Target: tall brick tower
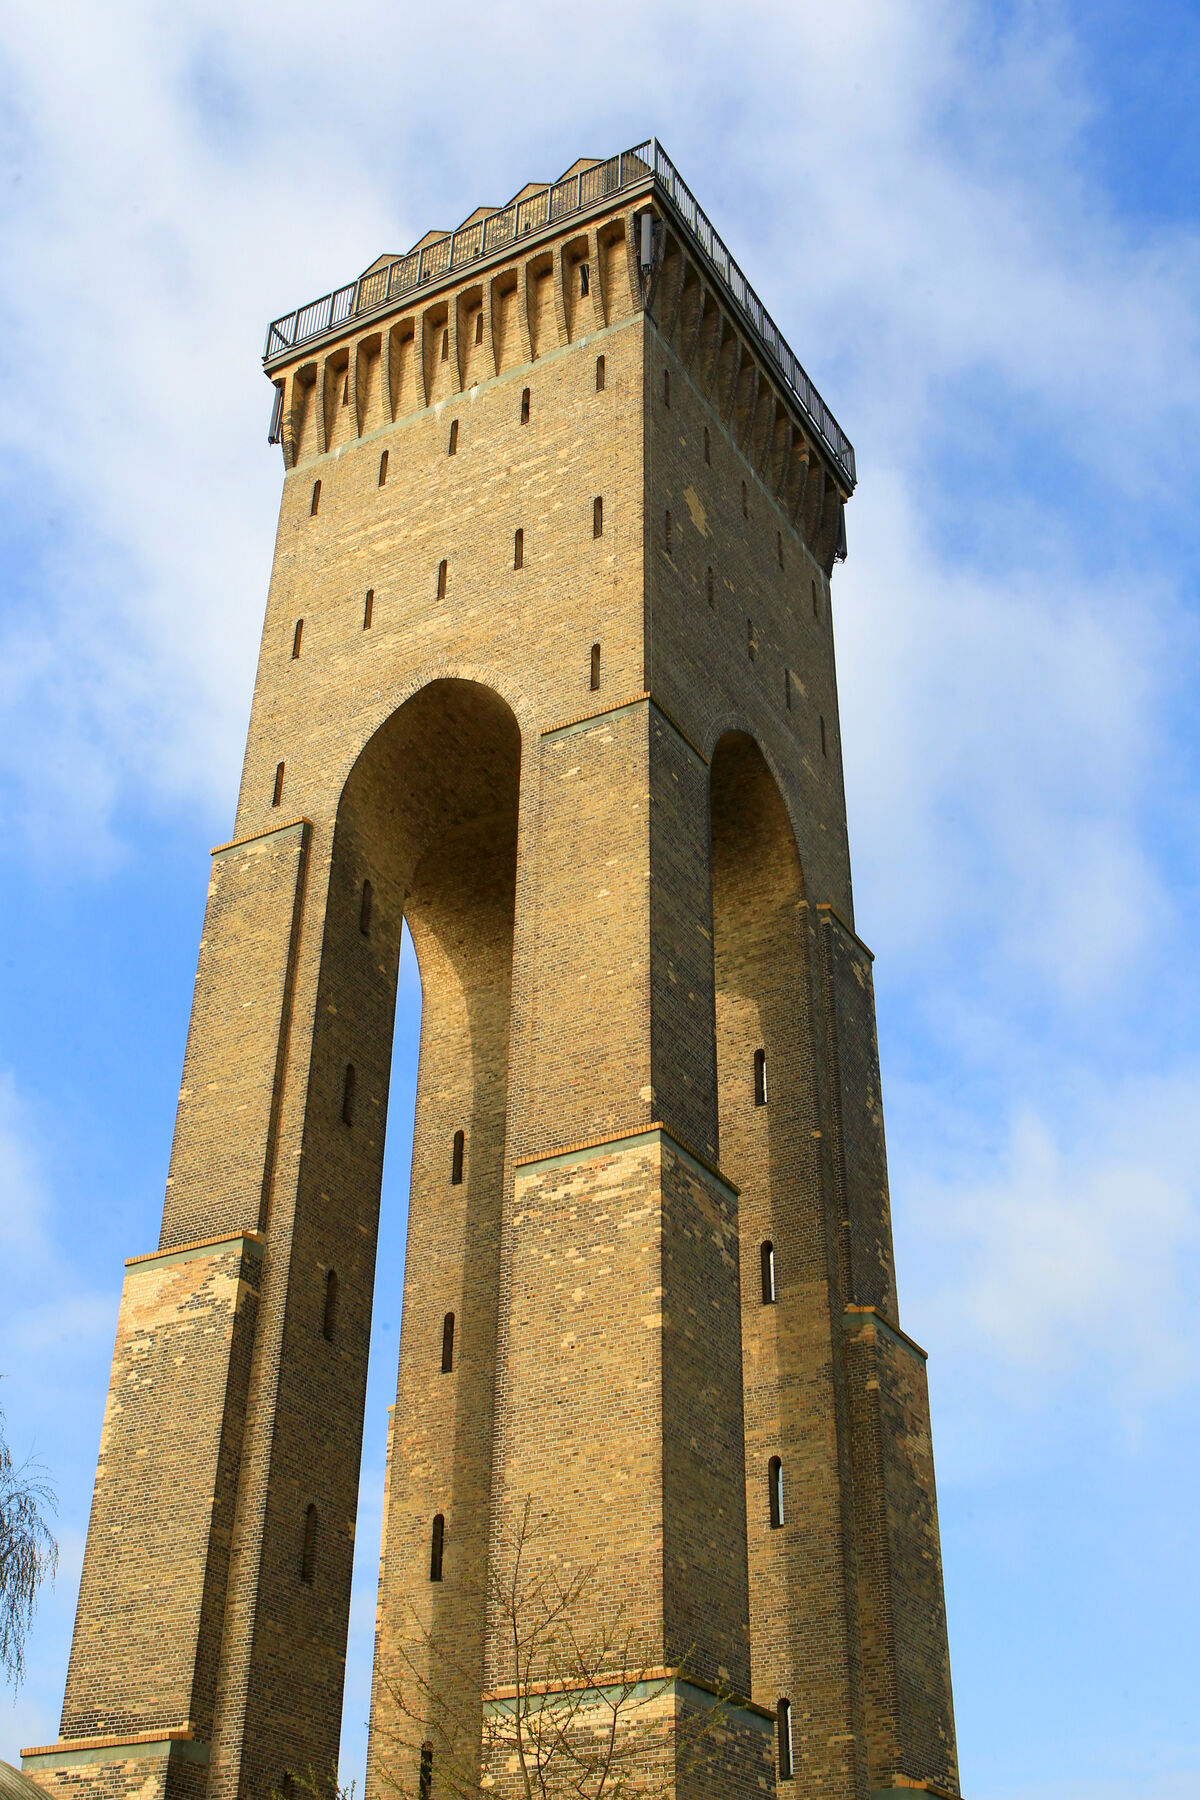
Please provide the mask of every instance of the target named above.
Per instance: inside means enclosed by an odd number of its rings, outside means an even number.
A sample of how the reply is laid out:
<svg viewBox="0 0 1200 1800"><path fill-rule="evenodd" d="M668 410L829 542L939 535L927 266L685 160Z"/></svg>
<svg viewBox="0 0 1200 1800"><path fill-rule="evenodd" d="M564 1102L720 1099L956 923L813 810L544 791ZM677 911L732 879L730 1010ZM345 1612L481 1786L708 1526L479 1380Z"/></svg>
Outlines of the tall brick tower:
<svg viewBox="0 0 1200 1800"><path fill-rule="evenodd" d="M287 472L235 833L215 854L159 1249L128 1263L59 1743L26 1753L25 1772L66 1800L264 1800L337 1756L401 920L411 926L424 997L399 1382L391 1436L368 1795L448 1793L438 1755L397 1765L396 1717L411 1700L415 1642L469 1723L505 1701L505 1630L489 1577L528 1507L542 1565L597 1578L584 1605L618 1616L655 1679L657 1792L690 1800L790 1794L844 1800L958 1792L923 1352L900 1329L895 1296L869 953L854 932L828 586L854 481L853 450L661 148L653 143L529 188L271 326L266 356ZM675 1754L685 1725L719 1705L718 1755L686 1764ZM506 1794L511 1769L482 1770Z"/></svg>

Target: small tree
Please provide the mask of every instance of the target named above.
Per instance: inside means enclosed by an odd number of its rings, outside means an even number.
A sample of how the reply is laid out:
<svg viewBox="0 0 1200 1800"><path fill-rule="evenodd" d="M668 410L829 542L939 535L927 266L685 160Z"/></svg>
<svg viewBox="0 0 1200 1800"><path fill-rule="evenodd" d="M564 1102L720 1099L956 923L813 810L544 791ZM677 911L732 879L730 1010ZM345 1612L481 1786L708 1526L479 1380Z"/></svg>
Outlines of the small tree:
<svg viewBox="0 0 1200 1800"><path fill-rule="evenodd" d="M535 1536L528 1499L510 1545L489 1581L489 1611L505 1634L504 1680L479 1717L475 1678L416 1621L412 1639L398 1648L400 1680L383 1671L381 1680L399 1723L376 1722L376 1782L396 1800L428 1800L434 1771L438 1794L457 1800L494 1800L502 1770L504 1787L526 1800L640 1800L663 1793L662 1766L668 1760L675 1771L704 1759L712 1739L723 1737L725 1695L680 1728L669 1722L661 1702L676 1679L647 1663L620 1608L605 1614L593 1603L598 1571L589 1567L564 1580L553 1566L534 1565L528 1553Z"/></svg>
<svg viewBox="0 0 1200 1800"><path fill-rule="evenodd" d="M25 1639L32 1621L38 1589L48 1574L53 1579L58 1563L58 1545L46 1522L45 1513L56 1511L56 1497L39 1463L30 1459L16 1467L7 1443L0 1409L0 1662L6 1678L16 1688L23 1679Z"/></svg>

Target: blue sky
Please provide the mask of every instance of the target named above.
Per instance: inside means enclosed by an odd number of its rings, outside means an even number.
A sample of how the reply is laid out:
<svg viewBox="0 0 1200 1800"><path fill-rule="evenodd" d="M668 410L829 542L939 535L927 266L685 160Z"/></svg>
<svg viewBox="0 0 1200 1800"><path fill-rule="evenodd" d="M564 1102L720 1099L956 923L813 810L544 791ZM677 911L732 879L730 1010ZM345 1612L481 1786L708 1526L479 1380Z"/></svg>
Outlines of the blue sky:
<svg viewBox="0 0 1200 1800"><path fill-rule="evenodd" d="M36 1448L59 1485L63 1570L38 1615L25 1688L0 1695L0 1758L55 1737L124 1257L155 1244L211 846L231 823L282 474L258 359L266 320L525 183L658 132L857 444L860 476L834 601L858 917L875 965L903 1320L928 1350L964 1794L977 1800L1198 1800L1200 1731L1192 1651L1200 1452L1200 1034L1196 1002L1200 401L1200 142L1195 131L1200 15L1194 4L991 5L937 0L661 5L404 8L377 3L67 2L0 13L0 346L6 398L0 418L0 918L0 1396L17 1453ZM387 1401L394 1381L418 991L411 955L404 963L352 1623L343 1774L361 1773Z"/></svg>

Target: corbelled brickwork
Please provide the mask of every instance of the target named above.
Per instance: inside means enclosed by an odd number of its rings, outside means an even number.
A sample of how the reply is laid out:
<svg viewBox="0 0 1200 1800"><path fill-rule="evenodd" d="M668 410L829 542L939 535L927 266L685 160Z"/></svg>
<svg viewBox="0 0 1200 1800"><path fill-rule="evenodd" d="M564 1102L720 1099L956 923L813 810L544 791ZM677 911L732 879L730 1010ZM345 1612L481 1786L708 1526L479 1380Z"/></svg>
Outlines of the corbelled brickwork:
<svg viewBox="0 0 1200 1800"><path fill-rule="evenodd" d="M476 1765L513 1668L502 1581L526 1521L525 1574L577 1585L575 1633L660 1674L641 1727L652 1791L688 1800L958 1792L924 1368L896 1313L869 954L854 935L828 582L844 540L845 474L651 168L623 159L617 190L571 181L572 216L549 207L462 270L452 247L425 283L388 305L388 259L323 335L272 357L286 475L234 838L215 854L159 1252L131 1264L121 1313L60 1743L27 1753L26 1770L55 1795L265 1800L336 1760L401 922L408 920L421 969L423 1012L399 1380L390 1433L367 1794L441 1800L449 1785L428 1683ZM504 1759L479 1771L500 1795L519 1791Z"/></svg>

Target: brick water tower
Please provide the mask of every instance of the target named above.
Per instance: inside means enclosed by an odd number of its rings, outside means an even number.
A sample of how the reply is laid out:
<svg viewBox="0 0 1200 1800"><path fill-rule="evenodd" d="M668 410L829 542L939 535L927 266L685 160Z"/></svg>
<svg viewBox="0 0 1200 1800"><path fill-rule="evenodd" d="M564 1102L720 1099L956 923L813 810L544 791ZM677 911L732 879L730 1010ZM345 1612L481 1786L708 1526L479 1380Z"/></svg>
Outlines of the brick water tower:
<svg viewBox="0 0 1200 1800"><path fill-rule="evenodd" d="M501 1567L528 1518L527 1562L574 1588L581 1638L615 1619L648 1682L647 1791L688 1800L958 1793L924 1355L899 1327L868 951L854 931L829 591L855 475L852 447L660 146L652 142L485 208L270 327L266 356L286 474L242 784L232 839L215 851L159 1248L127 1265L59 1742L25 1753L25 1775L65 1800L271 1800L337 1760L401 923L419 958L423 1009L398 1391L391 1428L368 1777L368 1800L461 1793L425 1705L432 1684L465 1727L455 1752L494 1793L524 1791L483 1725L513 1699ZM708 1714L720 1721L691 1760L679 1748Z"/></svg>

